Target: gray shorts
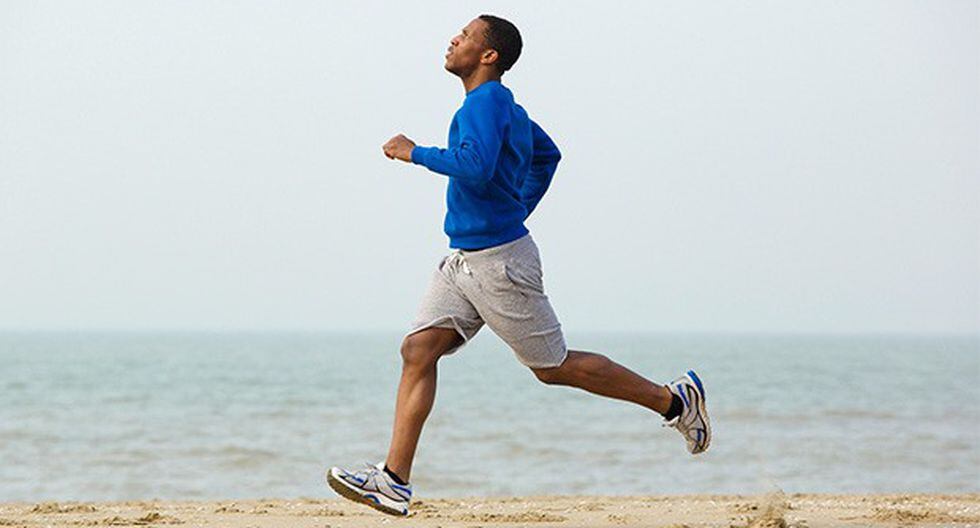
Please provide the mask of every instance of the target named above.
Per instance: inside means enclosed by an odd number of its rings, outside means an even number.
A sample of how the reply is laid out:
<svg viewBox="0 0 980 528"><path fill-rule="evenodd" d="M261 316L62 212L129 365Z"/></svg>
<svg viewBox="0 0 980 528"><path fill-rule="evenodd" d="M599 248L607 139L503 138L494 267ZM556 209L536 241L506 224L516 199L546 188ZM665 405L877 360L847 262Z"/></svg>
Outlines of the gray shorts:
<svg viewBox="0 0 980 528"><path fill-rule="evenodd" d="M450 254L442 257L437 265L408 335L430 327L451 328L456 330L464 340L461 344L449 350L447 354L453 353L471 340L485 323L510 346L521 363L534 369L559 366L568 354L560 324L544 290L541 262L538 249L531 235L527 234L519 239L494 247L473 251L453 249Z"/></svg>

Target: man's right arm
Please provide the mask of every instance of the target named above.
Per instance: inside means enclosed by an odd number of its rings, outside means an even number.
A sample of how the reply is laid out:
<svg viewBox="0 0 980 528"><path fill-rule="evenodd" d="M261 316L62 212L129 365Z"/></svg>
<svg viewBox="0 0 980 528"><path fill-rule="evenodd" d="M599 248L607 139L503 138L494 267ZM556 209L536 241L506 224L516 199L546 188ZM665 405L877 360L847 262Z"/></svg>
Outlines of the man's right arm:
<svg viewBox="0 0 980 528"><path fill-rule="evenodd" d="M528 217L536 207L548 188L561 158L561 153L555 144L540 126L532 120L533 153L530 170L521 187L521 201L525 206Z"/></svg>
<svg viewBox="0 0 980 528"><path fill-rule="evenodd" d="M410 156L413 163L424 166L436 173L477 183L484 183L491 180L503 142L504 132L509 123L506 112L500 111L498 103L491 97L481 94L468 96L456 117L460 139L459 145L448 148L414 146Z"/></svg>

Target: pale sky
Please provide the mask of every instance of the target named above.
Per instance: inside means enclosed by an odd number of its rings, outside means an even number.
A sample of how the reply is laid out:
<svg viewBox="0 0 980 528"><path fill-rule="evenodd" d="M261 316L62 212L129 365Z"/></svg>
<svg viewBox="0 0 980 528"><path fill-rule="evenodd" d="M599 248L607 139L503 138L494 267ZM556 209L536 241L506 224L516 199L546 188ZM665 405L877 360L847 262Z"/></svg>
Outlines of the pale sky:
<svg viewBox="0 0 980 528"><path fill-rule="evenodd" d="M564 156L549 191L527 224L541 251L546 289L566 331L751 332L977 332L980 314L980 2L583 2L36 2L0 2L0 329L402 330L408 327L436 264L449 248L443 229L446 177L384 157L380 145L399 132L426 146L446 146L449 122L465 95L460 81L442 68L450 38L473 17L488 12L510 19L522 30L525 52L502 81L558 145Z"/></svg>

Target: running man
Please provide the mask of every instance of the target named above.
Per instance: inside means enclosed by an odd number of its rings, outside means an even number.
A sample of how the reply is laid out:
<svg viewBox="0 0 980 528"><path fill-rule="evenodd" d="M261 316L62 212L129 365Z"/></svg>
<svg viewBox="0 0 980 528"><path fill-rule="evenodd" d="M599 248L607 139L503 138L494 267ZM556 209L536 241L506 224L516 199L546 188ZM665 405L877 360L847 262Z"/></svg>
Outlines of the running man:
<svg viewBox="0 0 980 528"><path fill-rule="evenodd" d="M448 177L447 210L444 225L451 251L438 262L411 329L401 343L402 368L390 447L385 461L350 470L334 467L327 472L328 484L341 495L393 515L407 515L412 494L411 469L421 431L435 400L438 360L466 345L485 323L543 383L581 388L592 393L639 404L664 416L664 425L676 428L685 438L689 452L697 455L708 448L711 435L702 382L692 370L666 385L659 385L599 354L567 349L560 324L544 290L540 256L535 242L524 223L548 188L562 155L542 128L530 119L500 78L515 64L522 50L522 40L517 28L505 19L483 14L470 22L450 42L444 68L461 79L466 93L464 102L451 121L447 149L419 146L400 133L383 145L383 153L390 159L416 164Z"/></svg>

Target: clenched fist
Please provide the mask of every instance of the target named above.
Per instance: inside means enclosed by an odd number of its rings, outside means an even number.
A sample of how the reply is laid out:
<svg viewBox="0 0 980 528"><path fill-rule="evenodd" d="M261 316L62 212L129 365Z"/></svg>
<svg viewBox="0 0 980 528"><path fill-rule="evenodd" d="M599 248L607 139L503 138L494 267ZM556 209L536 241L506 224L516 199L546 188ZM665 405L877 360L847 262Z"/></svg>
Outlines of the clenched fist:
<svg viewBox="0 0 980 528"><path fill-rule="evenodd" d="M398 134L385 143L382 148L385 155L390 159L398 159L407 162L411 162L411 153L416 144L402 134Z"/></svg>

